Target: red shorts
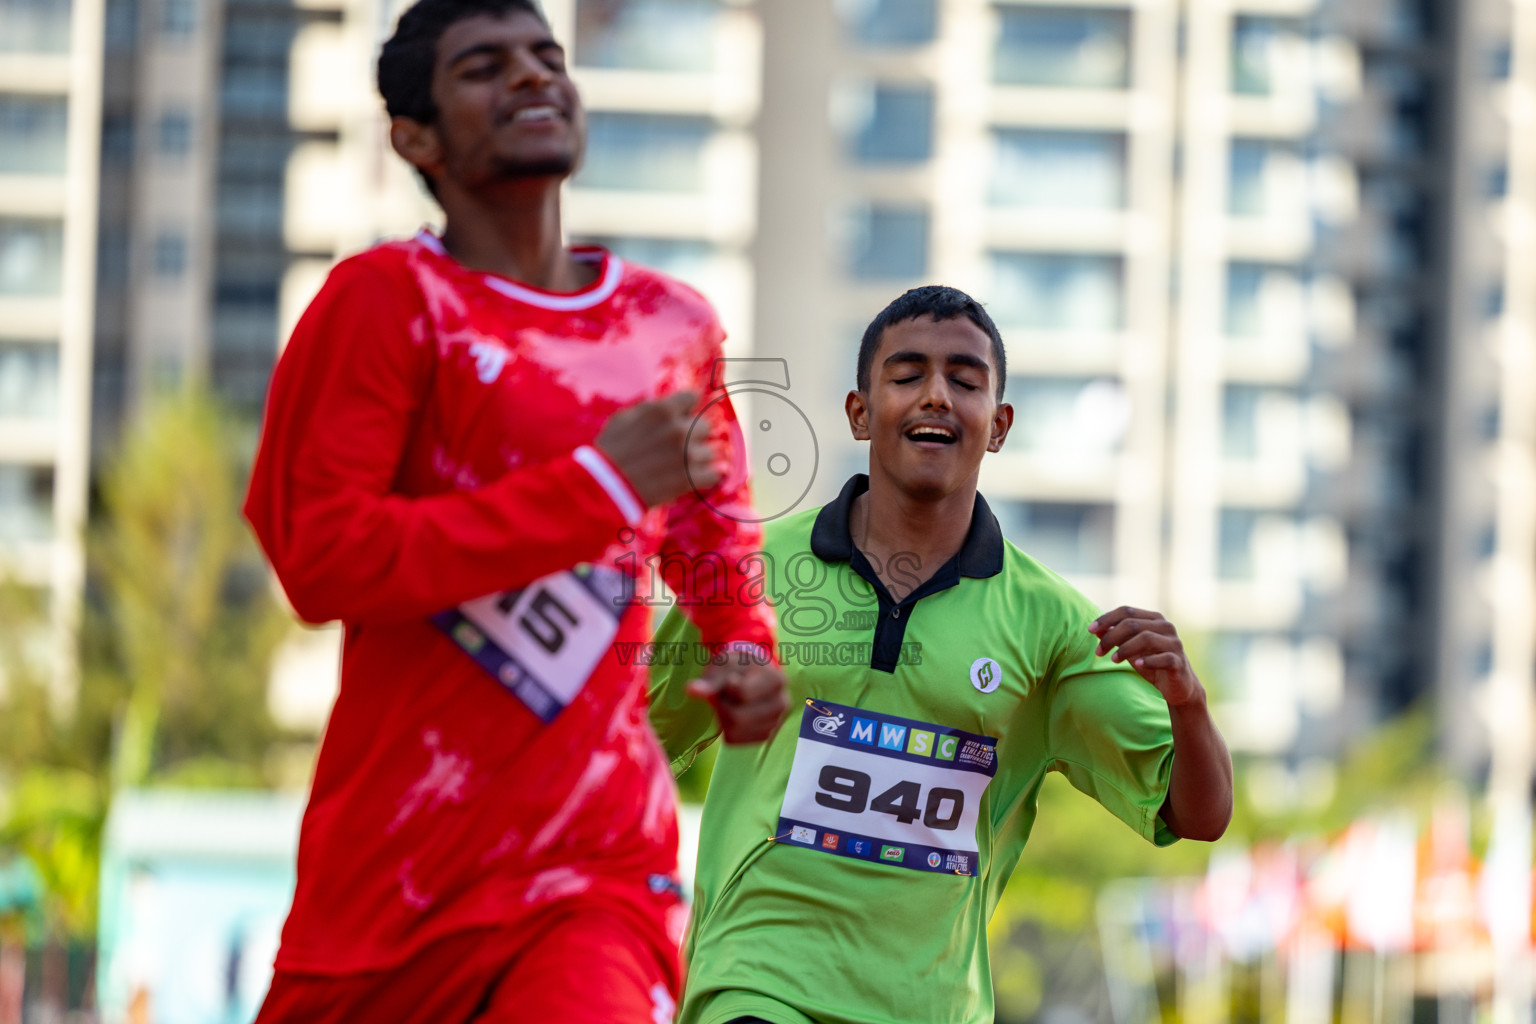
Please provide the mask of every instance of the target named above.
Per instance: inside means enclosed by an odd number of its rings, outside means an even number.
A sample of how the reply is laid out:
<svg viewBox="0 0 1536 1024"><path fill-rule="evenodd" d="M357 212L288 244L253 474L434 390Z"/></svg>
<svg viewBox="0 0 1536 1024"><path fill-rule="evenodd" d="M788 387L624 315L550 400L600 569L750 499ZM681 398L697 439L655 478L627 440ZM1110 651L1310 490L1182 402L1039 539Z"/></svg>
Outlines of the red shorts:
<svg viewBox="0 0 1536 1024"><path fill-rule="evenodd" d="M358 1021L373 1024L502 1024L506 1022L577 1024L667 1024L674 1019L680 979L676 946L667 936L665 922L612 902L583 901L580 897L564 900L511 926L472 929L431 943L399 967L381 971L332 976L277 970L255 1024L339 1024Z"/></svg>

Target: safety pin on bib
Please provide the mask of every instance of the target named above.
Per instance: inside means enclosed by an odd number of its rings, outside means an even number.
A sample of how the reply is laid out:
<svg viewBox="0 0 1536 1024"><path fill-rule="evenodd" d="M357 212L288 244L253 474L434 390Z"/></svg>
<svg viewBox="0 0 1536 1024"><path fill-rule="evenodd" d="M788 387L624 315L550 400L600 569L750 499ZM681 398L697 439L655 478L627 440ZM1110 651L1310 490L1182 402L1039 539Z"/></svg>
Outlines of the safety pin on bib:
<svg viewBox="0 0 1536 1024"><path fill-rule="evenodd" d="M811 709L822 715L829 716L833 715L833 711L829 708L818 706L812 698L807 698L805 702Z"/></svg>

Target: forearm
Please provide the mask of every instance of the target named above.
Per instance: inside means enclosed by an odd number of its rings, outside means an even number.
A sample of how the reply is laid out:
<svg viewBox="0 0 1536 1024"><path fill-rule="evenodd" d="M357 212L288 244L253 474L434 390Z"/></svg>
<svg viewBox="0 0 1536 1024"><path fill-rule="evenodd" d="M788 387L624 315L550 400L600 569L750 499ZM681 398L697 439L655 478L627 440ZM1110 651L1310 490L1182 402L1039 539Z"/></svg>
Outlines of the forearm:
<svg viewBox="0 0 1536 1024"><path fill-rule="evenodd" d="M1182 838L1210 841L1220 838L1231 820L1233 799L1232 762L1226 745L1210 716L1203 689L1196 697L1183 704L1169 706L1174 751L1169 790L1160 814L1171 831Z"/></svg>
<svg viewBox="0 0 1536 1024"><path fill-rule="evenodd" d="M513 471L487 488L416 498L395 494L374 495L354 486L330 491L292 487L255 487L246 510L296 611L305 620L388 621L419 617L498 590L513 589L549 573L599 556L627 522L625 514L586 469L569 457Z"/></svg>

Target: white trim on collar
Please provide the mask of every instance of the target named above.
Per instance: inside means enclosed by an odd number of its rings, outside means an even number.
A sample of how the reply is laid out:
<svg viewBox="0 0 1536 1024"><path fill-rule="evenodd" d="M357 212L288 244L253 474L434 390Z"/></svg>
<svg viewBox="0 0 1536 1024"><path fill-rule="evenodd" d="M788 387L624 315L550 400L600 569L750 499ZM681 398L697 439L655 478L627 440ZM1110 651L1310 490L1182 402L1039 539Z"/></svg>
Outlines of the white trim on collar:
<svg viewBox="0 0 1536 1024"><path fill-rule="evenodd" d="M622 278L624 269L623 260L608 252L603 277L595 286L578 293L560 294L541 291L492 274L482 274L483 281L491 288L512 299L541 308L556 311L575 311L587 309L597 305L611 297ZM423 228L415 237L416 241L436 254L451 259L440 239Z"/></svg>

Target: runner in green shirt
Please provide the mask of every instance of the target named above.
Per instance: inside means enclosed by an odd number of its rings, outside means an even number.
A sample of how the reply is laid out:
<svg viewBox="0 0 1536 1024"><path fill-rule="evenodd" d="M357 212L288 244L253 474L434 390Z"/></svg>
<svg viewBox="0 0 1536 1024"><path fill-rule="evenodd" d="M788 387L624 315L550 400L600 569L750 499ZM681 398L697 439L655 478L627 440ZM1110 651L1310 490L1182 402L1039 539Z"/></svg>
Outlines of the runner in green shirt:
<svg viewBox="0 0 1536 1024"><path fill-rule="evenodd" d="M1182 837L1215 841L1231 817L1231 761L1172 624L1156 613L1123 607L1100 616L1085 596L1005 539L976 486L983 453L1000 450L1014 413L1001 399L1005 372L1002 342L984 309L957 290L933 286L909 291L880 314L866 332L847 412L855 438L870 441L869 475L850 479L834 503L769 524L757 584L735 599L772 599L779 615L779 653L790 687L790 719L769 743L721 749L704 807L682 1024L766 1021L775 1024L980 1024L994 1018L985 926L1032 829L1042 776L1057 770L1148 840L1162 846ZM719 728L708 704L718 683L700 680L691 624L674 610L659 629L653 665L652 720L677 770L684 770Z"/></svg>

